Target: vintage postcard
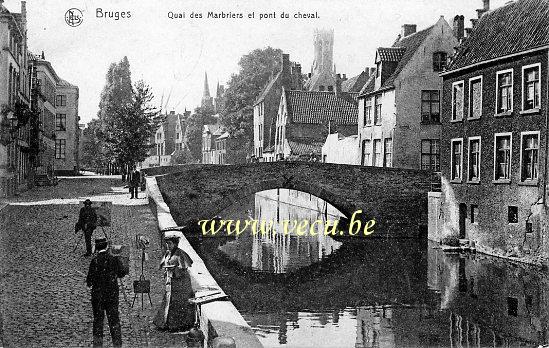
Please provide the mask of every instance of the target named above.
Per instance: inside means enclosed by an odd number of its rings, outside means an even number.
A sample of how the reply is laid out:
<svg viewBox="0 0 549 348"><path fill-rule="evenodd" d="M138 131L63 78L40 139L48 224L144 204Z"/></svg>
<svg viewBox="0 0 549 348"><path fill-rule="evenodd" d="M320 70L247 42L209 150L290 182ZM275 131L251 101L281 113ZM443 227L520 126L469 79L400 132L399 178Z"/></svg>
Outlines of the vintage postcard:
<svg viewBox="0 0 549 348"><path fill-rule="evenodd" d="M329 348L404 347L549 347L549 222L547 201L549 125L549 0L338 0L182 0L0 0L0 347L150 347Z"/></svg>

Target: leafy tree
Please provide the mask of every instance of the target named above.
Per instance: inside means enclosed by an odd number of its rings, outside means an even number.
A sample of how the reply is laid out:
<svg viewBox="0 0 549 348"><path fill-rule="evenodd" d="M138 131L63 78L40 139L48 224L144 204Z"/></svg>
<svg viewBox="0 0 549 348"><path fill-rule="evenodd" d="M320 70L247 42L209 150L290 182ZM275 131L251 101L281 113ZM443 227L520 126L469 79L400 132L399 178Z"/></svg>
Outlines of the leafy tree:
<svg viewBox="0 0 549 348"><path fill-rule="evenodd" d="M82 142L82 153L80 158L82 167L90 170L94 170L98 171L101 166L105 163L105 159L102 153L102 145L98 135L101 129L101 125L99 119L92 119L87 126L83 131Z"/></svg>
<svg viewBox="0 0 549 348"><path fill-rule="evenodd" d="M251 152L251 144L253 144L253 105L255 101L270 80L281 68L280 56L283 52L279 49L268 47L263 49L256 49L242 57L239 62L240 69L239 73L233 75L228 83L228 87L224 96L224 107L222 111L220 121L224 125L231 135L243 141L242 146L248 148L244 149Z"/></svg>

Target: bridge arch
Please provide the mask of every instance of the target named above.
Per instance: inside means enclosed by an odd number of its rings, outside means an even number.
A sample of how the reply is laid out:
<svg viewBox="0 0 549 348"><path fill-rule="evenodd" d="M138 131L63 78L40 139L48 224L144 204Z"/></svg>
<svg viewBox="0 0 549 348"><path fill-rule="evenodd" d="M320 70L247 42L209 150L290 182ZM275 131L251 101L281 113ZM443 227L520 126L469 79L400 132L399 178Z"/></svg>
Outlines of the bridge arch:
<svg viewBox="0 0 549 348"><path fill-rule="evenodd" d="M426 171L331 164L311 162L270 162L239 165L195 165L153 168L145 171L147 175L157 175L157 182L166 202L170 208L174 218L178 224L188 224L201 219L210 219L225 208L251 194L269 189L284 188L310 193L330 203L347 217L351 217L355 211L361 210L365 213L358 218L362 220L376 219L377 237L417 237L420 226L427 226L427 193L432 183L439 180L434 174Z"/></svg>

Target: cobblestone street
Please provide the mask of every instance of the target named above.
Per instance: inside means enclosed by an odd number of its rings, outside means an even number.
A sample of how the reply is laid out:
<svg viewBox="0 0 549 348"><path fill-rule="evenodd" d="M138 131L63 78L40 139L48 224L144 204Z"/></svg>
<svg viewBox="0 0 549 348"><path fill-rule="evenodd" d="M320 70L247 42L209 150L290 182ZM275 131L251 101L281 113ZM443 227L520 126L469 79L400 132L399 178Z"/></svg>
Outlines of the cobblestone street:
<svg viewBox="0 0 549 348"><path fill-rule="evenodd" d="M89 292L85 284L85 277L91 258L82 257L85 251L83 237L74 253L74 248L80 235L74 234L74 227L82 201L88 197L93 201L112 201L112 225L104 229L114 243L130 246L130 274L123 279L127 301L120 291L120 310L124 347L161 347L184 346L184 335L157 331L152 324L152 318L162 299L163 293L163 280L161 271L157 267L161 254L161 244L155 218L148 207L144 192L140 192L140 200L129 199L129 194L119 177L94 177L64 178L56 187L38 187L8 201L0 202L0 247L1 321L0 335L4 347L91 347L93 319ZM151 244L148 250L149 260L145 262L144 275L151 283L152 310L147 296L144 297L144 310L141 309L141 296L136 297L135 306L131 308L133 296L133 281L139 279L141 269L141 251L135 247L135 237L138 233L149 237ZM111 339L106 322L104 346L111 346ZM92 239L103 235L102 229L97 228Z"/></svg>

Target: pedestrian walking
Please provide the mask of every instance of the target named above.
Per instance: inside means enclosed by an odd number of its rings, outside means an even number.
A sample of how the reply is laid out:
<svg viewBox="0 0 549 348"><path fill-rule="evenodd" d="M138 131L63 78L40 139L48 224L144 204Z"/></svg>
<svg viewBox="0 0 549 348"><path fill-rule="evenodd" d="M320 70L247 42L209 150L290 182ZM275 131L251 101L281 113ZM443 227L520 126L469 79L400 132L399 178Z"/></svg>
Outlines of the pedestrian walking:
<svg viewBox="0 0 549 348"><path fill-rule="evenodd" d="M193 298L194 294L191 284L190 276L187 270L194 263L187 253L178 247L179 241L179 236L171 231L167 231L164 238L167 245L167 251L161 262L161 267L165 269L166 283L165 294L161 306L152 322L161 330L180 331L188 330L194 326L194 306L188 302L188 299Z"/></svg>
<svg viewBox="0 0 549 348"><path fill-rule="evenodd" d="M132 172L130 180L130 184L129 184L131 196L130 199L134 199L133 198L137 199L138 197L138 191L140 186L141 178L141 173L137 170L136 170Z"/></svg>
<svg viewBox="0 0 549 348"><path fill-rule="evenodd" d="M90 264L86 280L87 286L91 288L91 300L93 312L93 347L102 347L103 343L103 324L106 311L112 342L114 347L121 347L122 343L121 329L119 311L119 295L118 278L122 278L126 273L120 259L111 255L108 251L108 244L106 238L100 238L95 240L97 254L92 260Z"/></svg>
<svg viewBox="0 0 549 348"><path fill-rule="evenodd" d="M91 238L94 231L97 226L97 214L95 210L92 206L92 202L88 198L84 202L84 206L80 209L78 221L75 226L75 234L81 229L84 233L86 248L86 252L83 256L91 256L92 252Z"/></svg>

